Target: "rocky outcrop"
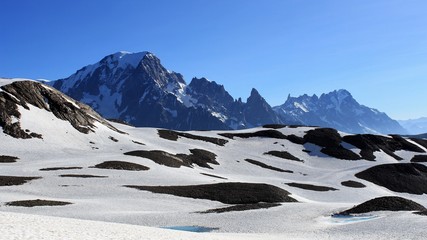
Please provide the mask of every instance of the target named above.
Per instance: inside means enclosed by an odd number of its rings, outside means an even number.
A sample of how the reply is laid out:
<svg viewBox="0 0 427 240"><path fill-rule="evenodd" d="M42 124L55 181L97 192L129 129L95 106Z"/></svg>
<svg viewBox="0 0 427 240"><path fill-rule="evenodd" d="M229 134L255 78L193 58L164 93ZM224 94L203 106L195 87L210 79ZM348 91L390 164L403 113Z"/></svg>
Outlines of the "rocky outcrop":
<svg viewBox="0 0 427 240"><path fill-rule="evenodd" d="M78 102L68 97L62 93L50 87L40 83L31 81L18 81L1 87L0 98L0 126L3 127L3 132L16 138L30 138L35 137L42 138L41 134L32 132L28 130L21 129L20 122L21 115L18 105L30 111L30 105L53 113L59 119L67 121L77 130L83 133L88 133L96 129L94 123L98 122L106 126L115 131L119 131L104 119L87 105Z"/></svg>
<svg viewBox="0 0 427 240"><path fill-rule="evenodd" d="M372 212L375 211L421 211L426 210L425 207L411 200L400 197L392 196L387 196L385 197L380 197L367 201L352 208L339 213L339 215L359 214Z"/></svg>
<svg viewBox="0 0 427 240"><path fill-rule="evenodd" d="M378 165L365 170L359 173L355 174L356 177L360 178L386 188L392 191L397 192L416 194L427 194L427 167L424 165L416 163L399 163L395 164L388 164Z"/></svg>
<svg viewBox="0 0 427 240"><path fill-rule="evenodd" d="M291 194L285 190L272 185L255 183L250 183L230 182L228 183L209 184L201 185L177 186L124 186L127 187L148 191L155 193L175 195L176 196L217 201L228 204L253 204L263 202L267 203L290 202L298 202L288 195Z"/></svg>

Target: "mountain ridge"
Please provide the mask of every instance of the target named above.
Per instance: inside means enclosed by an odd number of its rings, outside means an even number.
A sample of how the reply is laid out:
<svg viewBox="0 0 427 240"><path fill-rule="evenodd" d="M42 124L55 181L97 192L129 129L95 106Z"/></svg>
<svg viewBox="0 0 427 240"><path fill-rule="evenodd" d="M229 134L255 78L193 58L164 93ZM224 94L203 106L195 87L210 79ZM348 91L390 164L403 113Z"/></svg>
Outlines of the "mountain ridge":
<svg viewBox="0 0 427 240"><path fill-rule="evenodd" d="M98 62L82 68L67 78L59 79L49 84L74 98L87 104L103 116L110 119L119 119L136 126L157 127L184 130L240 129L254 127L266 124L295 124L316 125L326 127L334 127L343 131L355 133L407 133L396 121L379 111L359 104L347 90L341 89L326 94L309 96L305 94L297 98L289 96L285 103L279 106L271 107L256 89L252 90L246 102L232 97L222 85L204 78L193 78L188 85L182 75L166 69L155 55L149 52L131 53L122 51L104 57Z"/></svg>

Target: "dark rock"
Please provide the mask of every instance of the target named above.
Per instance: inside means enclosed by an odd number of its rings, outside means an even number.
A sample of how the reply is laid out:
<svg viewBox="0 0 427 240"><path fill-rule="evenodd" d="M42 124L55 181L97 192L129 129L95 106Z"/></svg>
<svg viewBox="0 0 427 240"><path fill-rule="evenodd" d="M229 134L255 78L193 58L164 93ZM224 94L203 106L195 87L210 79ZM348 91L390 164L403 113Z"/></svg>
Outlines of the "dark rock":
<svg viewBox="0 0 427 240"><path fill-rule="evenodd" d="M212 143L221 146L223 146L229 141L224 139L218 138L208 137L195 135L187 133L180 132L169 130L159 129L158 132L159 136L162 138L173 141L177 141L178 137L182 137L195 140L199 140Z"/></svg>
<svg viewBox="0 0 427 240"><path fill-rule="evenodd" d="M215 175L206 173L201 173L199 174L203 175L215 178L227 180L227 178Z"/></svg>
<svg viewBox="0 0 427 240"><path fill-rule="evenodd" d="M423 211L414 212L414 214L420 215L423 216L427 216L427 210L423 210Z"/></svg>
<svg viewBox="0 0 427 240"><path fill-rule="evenodd" d="M343 141L353 145L360 149L361 149L360 155L365 159L370 160L375 160L374 151L383 151L397 160L404 160L398 156L393 152L397 151L402 150L418 152L424 152L424 150L402 138L402 137L395 135L391 137L386 137L377 135L367 134L359 134L355 135L349 135L343 137Z"/></svg>
<svg viewBox="0 0 427 240"><path fill-rule="evenodd" d="M363 188L367 187L365 185L361 183L356 181L348 180L349 181L345 181L341 182L341 185L348 187L355 188Z"/></svg>
<svg viewBox="0 0 427 240"><path fill-rule="evenodd" d="M146 167L146 166L134 163L122 161L105 161L105 162L95 165L94 168L107 169L123 170L134 171L142 171L149 170L149 167Z"/></svg>
<svg viewBox="0 0 427 240"><path fill-rule="evenodd" d="M10 176L0 176L0 186L6 186L21 185L26 183L32 180L39 179L42 177L28 177Z"/></svg>
<svg viewBox="0 0 427 240"><path fill-rule="evenodd" d="M411 160L411 162L417 163L418 162L427 162L427 155L415 155Z"/></svg>
<svg viewBox="0 0 427 240"><path fill-rule="evenodd" d="M180 157L163 151L157 150L146 151L144 150L135 150L137 151L133 151L124 153L125 155L141 157L149 159L153 161L158 164L163 165L170 167L178 168L182 166L185 166L190 167L191 163Z"/></svg>
<svg viewBox="0 0 427 240"><path fill-rule="evenodd" d="M270 151L263 154L266 154L271 155L277 157L290 160L301 162L305 162L304 161L294 156L293 155L286 151Z"/></svg>
<svg viewBox="0 0 427 240"><path fill-rule="evenodd" d="M132 140L133 143L140 145L145 145L145 144L138 141Z"/></svg>
<svg viewBox="0 0 427 240"><path fill-rule="evenodd" d="M174 155L163 151L157 150L146 151L142 150L133 151L124 153L126 155L141 157L149 159L153 161L158 164L163 165L170 167L178 168L182 166L188 167L192 167L192 164L195 164L201 167L211 168L208 163L217 165L219 164L216 160L216 155L208 151L200 149L191 149L189 155L185 154L178 154Z"/></svg>
<svg viewBox="0 0 427 240"><path fill-rule="evenodd" d="M296 136L297 135L292 134L287 136L287 140L288 140L293 143L302 145L302 144L306 143L305 142L304 138Z"/></svg>
<svg viewBox="0 0 427 240"><path fill-rule="evenodd" d="M268 165L258 161L250 159L245 159L246 162L259 166L263 168L271 170L280 172L293 173L293 171L288 170L284 170L279 168Z"/></svg>
<svg viewBox="0 0 427 240"><path fill-rule="evenodd" d="M283 139L287 139L287 136L278 131L274 130L263 130L259 131L250 133L220 133L219 135L232 139L235 137L244 138L250 138L257 137L266 138Z"/></svg>
<svg viewBox="0 0 427 240"><path fill-rule="evenodd" d="M20 158L13 156L0 155L0 163L12 163L17 162L15 161Z"/></svg>
<svg viewBox="0 0 427 240"><path fill-rule="evenodd" d="M62 174L64 175L58 175L61 177L80 178L107 178L107 176L90 175L86 174Z"/></svg>
<svg viewBox="0 0 427 240"><path fill-rule="evenodd" d="M310 143L323 147L339 147L342 141L341 137L337 131L337 130L330 128L317 128L312 130L307 131L306 135L303 137L305 141L305 143Z"/></svg>
<svg viewBox="0 0 427 240"><path fill-rule="evenodd" d="M321 149L321 152L325 154L338 159L347 160L360 160L361 158L360 156L352 151L345 148L340 145L337 147L325 147Z"/></svg>
<svg viewBox="0 0 427 240"><path fill-rule="evenodd" d="M411 200L399 197L393 196L389 196L385 197L381 197L369 200L352 208L337 214L341 215L358 214L371 212L376 211L421 211L425 210L425 207Z"/></svg>
<svg viewBox="0 0 427 240"><path fill-rule="evenodd" d="M427 141L426 139L414 138L410 138L411 140L424 147L425 148L427 148Z"/></svg>
<svg viewBox="0 0 427 240"><path fill-rule="evenodd" d="M50 171L65 170L69 170L82 169L82 167L53 167L51 168L42 168L38 170L43 171Z"/></svg>
<svg viewBox="0 0 427 240"><path fill-rule="evenodd" d="M153 193L168 194L182 197L211 200L229 204L251 204L263 202L269 203L288 202L298 202L289 196L289 192L275 186L266 184L252 183L244 183L234 182L232 183L223 183L200 185L178 186L124 186L127 187L153 192Z"/></svg>
<svg viewBox="0 0 427 240"><path fill-rule="evenodd" d="M117 142L119 141L115 138L111 136L109 136L109 139L113 141L113 142Z"/></svg>
<svg viewBox="0 0 427 240"><path fill-rule="evenodd" d="M45 200L37 199L35 200L25 200L8 202L4 205L11 206L27 207L46 206L61 206L73 204L71 202L67 202L50 200Z"/></svg>
<svg viewBox="0 0 427 240"><path fill-rule="evenodd" d="M339 190L331 187L323 186L322 186L307 184L298 183L292 182L293 183L288 183L286 184L292 187L295 187L307 190L322 192L329 191L334 191Z"/></svg>
<svg viewBox="0 0 427 240"><path fill-rule="evenodd" d="M267 124L262 126L264 128L266 128L279 129L287 127L285 126L287 125L279 124Z"/></svg>
<svg viewBox="0 0 427 240"><path fill-rule="evenodd" d="M357 177L366 180L395 192L401 192L415 194L427 194L427 167L421 164L415 163L398 163L394 164L388 164L378 165L370 168L354 175Z"/></svg>
<svg viewBox="0 0 427 240"><path fill-rule="evenodd" d="M253 204L244 204L229 206L230 207L219 208L207 210L208 211L198 212L199 213L205 214L208 213L222 213L226 212L243 211L259 209L266 209L274 207L281 206L281 204L279 203L257 203Z"/></svg>

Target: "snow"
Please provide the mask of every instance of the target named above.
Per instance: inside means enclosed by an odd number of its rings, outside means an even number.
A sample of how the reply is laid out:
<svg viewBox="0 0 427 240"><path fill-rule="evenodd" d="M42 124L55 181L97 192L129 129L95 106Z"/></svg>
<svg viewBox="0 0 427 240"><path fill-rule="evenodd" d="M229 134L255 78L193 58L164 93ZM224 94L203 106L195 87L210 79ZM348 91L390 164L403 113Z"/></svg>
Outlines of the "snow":
<svg viewBox="0 0 427 240"><path fill-rule="evenodd" d="M0 207L0 239L224 239L423 239L425 235L425 217L406 212L378 212L373 214L380 217L344 223L331 219L330 215L370 199L381 196L401 196L427 206L426 196L397 193L355 177L354 174L378 164L398 162L383 152L375 152L376 161L344 161L322 155L318 146L310 144L298 145L284 139L256 138L245 139L236 137L223 147L207 142L180 137L176 142L159 138L157 128L137 128L115 123L111 124L128 134L118 133L99 123L95 123L95 132L83 134L72 127L69 122L58 119L50 112L31 106L29 110L19 107L21 127L43 135L43 139L16 139L0 133L0 154L20 157L16 163L1 163L0 175L21 176L38 176L43 177L20 186L0 186L0 203L19 200L44 199L67 201L74 204L57 207L37 207L29 208L6 206ZM284 203L278 207L229 213L200 214L195 212L229 206L220 202L159 194L122 187L125 185L183 185L217 183L220 182L241 182L266 183L288 190L301 203ZM135 150L162 150L174 154L188 154L194 147L216 153L219 165L211 165L213 169L194 167L169 168L155 163L148 159L124 155L124 152ZM96 164L111 160L117 160L137 163L150 167L148 171L128 171L91 168ZM315 192L288 186L289 181L332 187L339 191ZM209 233L193 233L163 229L171 226L199 226L219 229ZM263 153L270 150L287 151L305 162L286 161ZM272 171L249 163L243 159L253 159L275 167L295 171L291 174ZM286 128L276 129L286 135L293 134L302 138L311 127ZM109 177L95 179L63 178L60 174L91 174ZM366 188L357 189L341 186L341 181L352 180L365 184ZM190 131L189 134L220 138L218 134L225 131ZM38 171L47 167L82 167L82 169L53 171ZM260 128L237 130L234 133L247 133L266 129ZM404 157L407 162L413 153L398 151L398 155ZM206 173L228 178L226 180L209 177L199 173ZM357 148L345 145L357 153ZM134 140L146 145L134 144ZM114 137L118 142L111 141L110 137ZM311 153L303 152L306 147Z"/></svg>

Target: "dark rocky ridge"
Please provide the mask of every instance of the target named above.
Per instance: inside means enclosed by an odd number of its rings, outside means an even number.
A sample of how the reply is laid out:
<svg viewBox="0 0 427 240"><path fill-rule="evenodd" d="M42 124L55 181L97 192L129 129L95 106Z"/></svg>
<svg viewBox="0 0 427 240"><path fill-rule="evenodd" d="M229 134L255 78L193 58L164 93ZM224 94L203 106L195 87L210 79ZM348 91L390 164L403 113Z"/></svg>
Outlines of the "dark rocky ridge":
<svg viewBox="0 0 427 240"><path fill-rule="evenodd" d="M219 208L207 210L208 211L198 212L199 213L204 213L202 214L211 213L222 213L226 212L243 211L261 209L266 209L274 207L281 206L281 204L279 203L256 203L254 204L244 204L229 206L230 207Z"/></svg>
<svg viewBox="0 0 427 240"><path fill-rule="evenodd" d="M161 138L167 139L173 141L177 141L178 137L182 137L190 139L203 141L212 143L221 146L223 146L229 141L224 139L218 138L208 137L195 135L187 133L174 131L172 130L158 129L158 133Z"/></svg>
<svg viewBox="0 0 427 240"><path fill-rule="evenodd" d="M17 162L15 161L20 158L13 156L0 155L0 163L12 163Z"/></svg>
<svg viewBox="0 0 427 240"><path fill-rule="evenodd" d="M211 200L229 204L253 204L263 202L267 203L290 202L297 202L296 200L288 196L289 192L275 186L265 184L232 182L234 183L224 183L200 185L178 186L124 186L126 187L153 192L153 193L168 194L182 197Z"/></svg>
<svg viewBox="0 0 427 240"><path fill-rule="evenodd" d="M371 212L376 211L421 211L425 210L425 207L411 200L399 197L393 196L389 196L385 197L381 197L369 200L352 208L339 213L337 214L341 215L358 214Z"/></svg>
<svg viewBox="0 0 427 240"><path fill-rule="evenodd" d="M424 165L416 163L397 163L395 164L388 164L378 165L367 169L359 173L355 174L356 177L369 181L380 186L382 186L392 191L405 193L418 194L427 194L427 167Z"/></svg>
<svg viewBox="0 0 427 240"><path fill-rule="evenodd" d="M345 181L341 182L341 185L348 187L355 188L363 188L367 187L363 184L359 182L351 180L347 180L349 181Z"/></svg>
<svg viewBox="0 0 427 240"><path fill-rule="evenodd" d="M245 161L254 165L267 169L279 172L293 173L294 172L290 170L286 170L279 168L268 165L259 161L254 160L250 159L245 159Z"/></svg>
<svg viewBox="0 0 427 240"><path fill-rule="evenodd" d="M84 104L75 101L56 90L37 82L29 81L18 81L1 87L0 98L0 126L3 127L3 132L16 138L31 138L36 137L41 139L42 135L38 133L29 133L29 130L25 130L21 129L19 121L21 114L18 110L18 105L29 110L29 104L53 113L58 118L69 122L77 130L83 133L87 133L95 129L94 121L99 122L113 130L119 132L118 130L111 125L88 106Z"/></svg>
<svg viewBox="0 0 427 240"><path fill-rule="evenodd" d="M173 154L158 150L144 151L146 150L139 150L123 153L126 155L141 157L149 159L160 165L164 165L169 167L178 168L182 166L188 167L192 167L193 163L201 167L212 169L212 168L209 164L219 165L219 163L215 160L217 155L213 153L206 150L200 149L190 149L191 154Z"/></svg>
<svg viewBox="0 0 427 240"><path fill-rule="evenodd" d="M70 202L59 201L49 200L45 200L37 199L35 200L24 200L8 202L7 201L6 206L12 206L27 207L46 206L61 206L73 204Z"/></svg>
<svg viewBox="0 0 427 240"><path fill-rule="evenodd" d="M95 165L94 168L105 169L125 170L132 171L144 171L149 170L149 167L147 167L143 165L129 162L121 161L105 161L105 162Z"/></svg>
<svg viewBox="0 0 427 240"><path fill-rule="evenodd" d="M304 162L304 160L302 160L294 156L288 152L286 151L270 151L263 154L265 154L270 155L281 158L294 161L300 162Z"/></svg>
<svg viewBox="0 0 427 240"><path fill-rule="evenodd" d="M320 192L333 191L339 190L334 188L325 186L321 186L309 184L297 183L294 182L290 183L285 183L289 186L299 188L306 190L316 191Z"/></svg>
<svg viewBox="0 0 427 240"><path fill-rule="evenodd" d="M0 186L6 186L21 185L26 183L32 180L40 179L42 177L29 177L11 176L0 176Z"/></svg>

